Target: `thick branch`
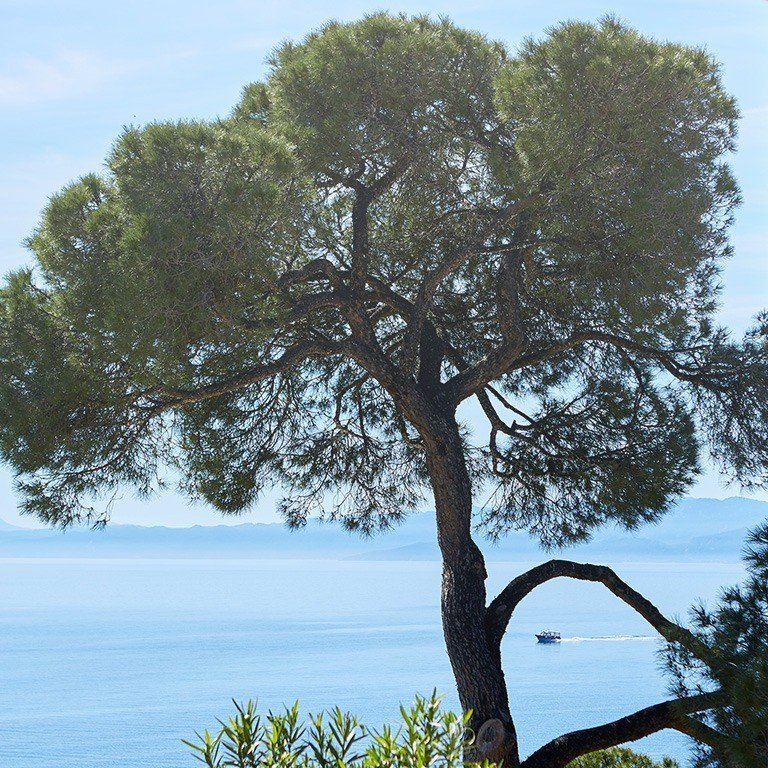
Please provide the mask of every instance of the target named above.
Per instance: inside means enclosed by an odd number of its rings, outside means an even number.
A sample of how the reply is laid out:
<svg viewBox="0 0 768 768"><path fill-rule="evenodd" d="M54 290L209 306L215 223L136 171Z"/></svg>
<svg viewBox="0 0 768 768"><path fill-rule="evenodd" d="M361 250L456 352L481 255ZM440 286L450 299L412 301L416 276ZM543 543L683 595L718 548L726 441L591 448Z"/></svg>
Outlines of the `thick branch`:
<svg viewBox="0 0 768 768"><path fill-rule="evenodd" d="M153 410L157 412L209 399L241 390L248 386L286 371L294 367L310 357L326 357L337 354L349 353L349 348L346 342L318 341L307 341L288 348L280 357L273 361L249 368L216 382L193 389L161 389L162 397L153 400Z"/></svg>
<svg viewBox="0 0 768 768"><path fill-rule="evenodd" d="M496 297L498 321L506 344L510 344L512 349L516 348L518 353L524 348L524 333L520 295L520 257L517 252L511 251L503 255L501 264L497 276Z"/></svg>
<svg viewBox="0 0 768 768"><path fill-rule="evenodd" d="M580 563L554 559L532 569L512 580L502 592L491 602L486 611L486 630L491 648L498 648L512 614L521 600L537 587L555 578L564 577L601 583L620 599L635 610L669 642L679 643L700 659L708 663L716 663L715 653L688 630L669 620L648 600L618 577L614 571L606 566Z"/></svg>
<svg viewBox="0 0 768 768"><path fill-rule="evenodd" d="M403 365L408 373L414 368L418 354L417 350L422 337L423 327L435 293L441 282L465 262L472 255L470 250L456 251L447 257L429 273L425 277L421 284L413 305L413 309L408 325L405 336L403 356Z"/></svg>
<svg viewBox="0 0 768 768"><path fill-rule="evenodd" d="M339 273L336 266L332 262L325 258L317 258L311 260L299 269L289 270L280 275L277 280L277 287L284 288L300 283L305 283L312 280L317 280L323 278L329 281L333 284L338 284L339 280Z"/></svg>
<svg viewBox="0 0 768 768"><path fill-rule="evenodd" d="M411 162L411 155L409 151L405 151L369 188L372 200L374 200L387 191L393 185L405 174L409 167Z"/></svg>
<svg viewBox="0 0 768 768"><path fill-rule="evenodd" d="M476 363L459 372L444 385L452 402L458 403L482 390L490 383L504 374L543 362L593 338L588 332L578 332L561 341L526 355L521 355L518 340L514 339L501 345Z"/></svg>
<svg viewBox="0 0 768 768"><path fill-rule="evenodd" d="M360 293L364 289L369 246L368 227L368 209L372 199L370 192L365 189L356 191L352 211L352 251L351 274L353 293Z"/></svg>
<svg viewBox="0 0 768 768"><path fill-rule="evenodd" d="M503 208L492 212L490 218L490 224L482 229L467 246L445 256L442 261L424 276L413 304L413 312L408 324L404 346L404 365L408 370L415 366L418 345L422 337L423 325L432 306L434 297L440 284L478 252L483 251L482 244L494 231L499 225L507 223L531 205L536 198L531 197L510 204Z"/></svg>
<svg viewBox="0 0 768 768"><path fill-rule="evenodd" d="M721 691L666 701L646 708L609 723L599 726L576 731L560 736L539 749L522 762L521 768L561 768L579 756L639 739L667 728L680 730L688 720L687 715L720 706L724 703L724 697Z"/></svg>
<svg viewBox="0 0 768 768"><path fill-rule="evenodd" d="M241 325L252 330L272 329L277 331L278 323L284 326L314 317L319 311L330 308L341 308L345 306L345 300L334 291L324 291L322 292L300 296L280 318L253 319L245 317L237 319Z"/></svg>

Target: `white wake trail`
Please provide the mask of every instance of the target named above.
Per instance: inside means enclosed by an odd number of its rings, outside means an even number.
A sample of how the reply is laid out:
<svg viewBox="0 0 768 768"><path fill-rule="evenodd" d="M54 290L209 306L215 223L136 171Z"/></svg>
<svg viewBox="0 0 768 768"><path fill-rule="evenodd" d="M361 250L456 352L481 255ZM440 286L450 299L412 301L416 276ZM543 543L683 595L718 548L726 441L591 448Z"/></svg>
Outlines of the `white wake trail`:
<svg viewBox="0 0 768 768"><path fill-rule="evenodd" d="M607 642L644 641L657 641L663 639L658 635L612 635L608 636L602 636L582 637L578 636L567 638L562 638L559 642L590 642L594 641Z"/></svg>

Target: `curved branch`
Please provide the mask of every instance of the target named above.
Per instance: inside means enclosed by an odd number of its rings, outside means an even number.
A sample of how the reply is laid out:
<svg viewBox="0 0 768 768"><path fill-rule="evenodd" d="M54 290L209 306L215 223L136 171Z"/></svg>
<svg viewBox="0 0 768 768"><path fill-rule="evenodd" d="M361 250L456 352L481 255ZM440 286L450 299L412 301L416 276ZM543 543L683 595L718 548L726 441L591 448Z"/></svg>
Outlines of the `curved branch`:
<svg viewBox="0 0 768 768"><path fill-rule="evenodd" d="M448 256L430 272L425 277L421 284L417 295L413 303L413 308L405 336L403 356L403 366L409 373L415 366L424 325L436 291L442 281L450 275L470 258L473 252L470 248L462 251L458 251Z"/></svg>
<svg viewBox="0 0 768 768"><path fill-rule="evenodd" d="M716 653L697 638L691 632L668 619L646 598L627 584L611 569L605 566L553 559L528 571L512 580L507 586L488 606L485 617L486 631L492 649L497 652L509 621L515 609L522 599L537 587L555 578L564 577L593 582L601 583L620 599L636 611L669 642L677 642L706 663L714 664L717 660Z"/></svg>
<svg viewBox="0 0 768 768"><path fill-rule="evenodd" d="M690 719L687 715L720 706L724 703L724 693L717 691L667 701L648 707L606 724L564 734L540 748L521 763L521 768L561 768L579 756L641 738L668 728L682 730Z"/></svg>
<svg viewBox="0 0 768 768"><path fill-rule="evenodd" d="M579 332L549 346L526 355L521 355L518 340L514 339L501 345L479 361L456 374L445 385L449 398L457 404L481 390L503 374L545 361L561 353L592 339L592 335L585 332Z"/></svg>
<svg viewBox="0 0 768 768"><path fill-rule="evenodd" d="M333 291L325 291L316 293L304 295L295 300L287 311L280 318L280 324L285 325L296 323L309 318L313 318L319 311L330 308L343 308L347 303L344 298ZM277 330L278 325L275 319L253 319L246 317L237 318L238 323L249 330L261 330L268 329Z"/></svg>

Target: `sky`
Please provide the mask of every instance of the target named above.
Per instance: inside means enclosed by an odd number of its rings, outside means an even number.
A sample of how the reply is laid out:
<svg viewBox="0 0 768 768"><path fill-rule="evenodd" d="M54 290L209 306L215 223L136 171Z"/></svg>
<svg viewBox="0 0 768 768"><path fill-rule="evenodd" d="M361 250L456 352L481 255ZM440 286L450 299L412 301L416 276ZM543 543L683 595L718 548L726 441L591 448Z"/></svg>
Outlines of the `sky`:
<svg viewBox="0 0 768 768"><path fill-rule="evenodd" d="M212 118L228 114L244 85L265 75L267 54L283 40L298 38L332 18L351 21L366 12L381 10L449 16L453 21L506 43L513 52L525 37L539 37L552 25L568 19L594 20L611 13L650 36L705 47L722 63L724 84L738 100L741 112L739 150L730 161L745 198L732 233L735 255L725 268L721 320L740 334L759 310L768 306L768 181L768 2L764 0L611 0L476 0L469 2L348 2L324 3L245 0L165 0L118 2L71 0L0 0L0 274L25 265L31 261L21 242L33 230L48 196L85 172L99 171L112 143L126 125L182 118ZM115 506L113 521L165 525L214 524L223 522L219 514L169 493L147 501L135 500L128 490ZM31 519L18 517L10 472L0 465L0 519L31 526ZM740 492L709 469L691 491L692 496L727 497ZM275 520L276 495L271 493L244 519Z"/></svg>

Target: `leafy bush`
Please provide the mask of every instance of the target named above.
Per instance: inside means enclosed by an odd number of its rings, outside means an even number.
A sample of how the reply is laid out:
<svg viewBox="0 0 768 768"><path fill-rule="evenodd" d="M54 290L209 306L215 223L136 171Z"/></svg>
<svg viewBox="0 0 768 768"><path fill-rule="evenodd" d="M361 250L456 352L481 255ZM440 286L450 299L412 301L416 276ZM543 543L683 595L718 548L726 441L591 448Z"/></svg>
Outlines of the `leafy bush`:
<svg viewBox="0 0 768 768"><path fill-rule="evenodd" d="M430 697L417 696L411 708L400 707L401 723L396 727L384 726L378 731L365 727L356 717L337 708L300 721L298 701L280 713L258 714L255 703L235 704L236 713L225 721L220 721L215 735L207 730L197 736L197 742L185 741L200 762L209 768L426 768L458 768L464 766L464 750L473 738L467 726L469 715L461 716L440 709L440 698L434 691ZM660 764L627 749L614 749L583 757L570 764L569 768L676 768L677 764L667 758ZM488 762L468 764L478 768L492 768Z"/></svg>
<svg viewBox="0 0 768 768"><path fill-rule="evenodd" d="M650 757L638 753L626 748L614 748L593 753L579 758L569 764L568 768L678 768L678 763L669 758L665 758L659 763L653 761Z"/></svg>
<svg viewBox="0 0 768 768"><path fill-rule="evenodd" d="M429 698L417 696L412 708L400 707L402 722L396 729L386 725L378 731L368 729L354 716L337 708L308 718L306 723L300 723L298 703L278 714L270 712L264 717L258 714L253 701L242 705L235 703L236 713L226 721L219 721L220 726L215 736L207 730L197 736L198 742L184 741L195 753L197 759L209 768L330 768L420 768L424 766L441 766L445 768L462 765L464 748L467 740L467 718L440 709L440 697L434 692Z"/></svg>

